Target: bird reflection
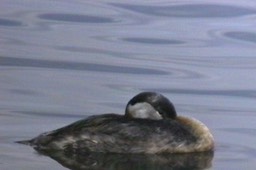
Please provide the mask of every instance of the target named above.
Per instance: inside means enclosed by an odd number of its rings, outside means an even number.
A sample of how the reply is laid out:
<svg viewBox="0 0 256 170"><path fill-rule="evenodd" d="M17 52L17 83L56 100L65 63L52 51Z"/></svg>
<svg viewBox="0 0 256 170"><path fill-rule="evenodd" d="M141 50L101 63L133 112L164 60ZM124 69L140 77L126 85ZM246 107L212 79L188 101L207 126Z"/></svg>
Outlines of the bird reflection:
<svg viewBox="0 0 256 170"><path fill-rule="evenodd" d="M72 170L118 170L146 170L144 169L151 170L181 170L179 169L186 170L202 170L211 167L213 156L213 152L189 153L190 154L163 154L159 155L151 154L122 154L100 153L91 153L75 154L67 152L59 151L53 150L55 151L43 151L37 150L39 154L42 154L50 157L59 163L63 166Z"/></svg>

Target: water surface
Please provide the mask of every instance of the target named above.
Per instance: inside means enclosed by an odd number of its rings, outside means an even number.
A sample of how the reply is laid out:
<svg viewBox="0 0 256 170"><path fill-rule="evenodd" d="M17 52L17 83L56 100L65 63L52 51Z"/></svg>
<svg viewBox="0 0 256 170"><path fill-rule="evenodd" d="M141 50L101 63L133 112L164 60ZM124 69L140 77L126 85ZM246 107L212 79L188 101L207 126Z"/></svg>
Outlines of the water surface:
<svg viewBox="0 0 256 170"><path fill-rule="evenodd" d="M110 1L47 1L34 1L2 0L0 7L0 156L0 165L2 170L17 169L53 169L57 170L81 168L63 164L64 155L57 153L46 156L35 151L30 147L17 144L13 141L32 138L40 133L60 127L85 117L110 112L123 114L126 102L137 93L143 91L157 91L163 93L174 103L179 114L194 117L204 122L212 131L216 141L216 149L214 155L202 156L193 156L195 165L186 160L191 160L191 156L160 158L154 155L150 158L137 156L135 160L128 157L122 158L118 155L89 155L88 161L99 160L99 168L110 169L109 162L113 162L114 169L124 169L127 165L123 161L133 164L135 169L167 169L181 160L187 169L191 169L191 165L200 169L255 169L256 163L255 113L256 107L255 103L256 91L255 85L256 61L255 50L256 34L255 29L256 3L248 0L240 1L172 1ZM80 158L71 159L69 163L81 164ZM136 164L136 160L143 162L143 166Z"/></svg>

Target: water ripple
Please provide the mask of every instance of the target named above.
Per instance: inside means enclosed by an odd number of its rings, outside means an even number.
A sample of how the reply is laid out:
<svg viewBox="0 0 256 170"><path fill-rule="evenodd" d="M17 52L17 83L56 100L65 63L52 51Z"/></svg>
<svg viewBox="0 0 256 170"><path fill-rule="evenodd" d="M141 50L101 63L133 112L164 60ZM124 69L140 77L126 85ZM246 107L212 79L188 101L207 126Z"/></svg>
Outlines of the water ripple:
<svg viewBox="0 0 256 170"><path fill-rule="evenodd" d="M200 18L229 17L235 17L247 15L256 14L256 10L248 8L236 6L229 5L211 4L192 4L161 6L137 5L126 4L116 3L111 3L111 5L122 8L132 11L141 13L149 15L162 16L172 17L189 18L197 18L202 17Z"/></svg>
<svg viewBox="0 0 256 170"><path fill-rule="evenodd" d="M223 35L225 36L233 39L246 41L249 42L256 43L256 33L250 32L246 32L234 31L232 32L227 32Z"/></svg>
<svg viewBox="0 0 256 170"><path fill-rule="evenodd" d="M16 94L25 95L29 95L33 96L37 94L37 92L31 90L21 89L12 89L8 91L12 92L10 93Z"/></svg>
<svg viewBox="0 0 256 170"><path fill-rule="evenodd" d="M239 128L222 128L222 130L235 133L242 134L242 135L246 134L254 137L255 135L256 137L256 129L244 128L243 129Z"/></svg>
<svg viewBox="0 0 256 170"><path fill-rule="evenodd" d="M226 162L231 161L231 162L238 161L246 161L249 159L247 158L255 157L256 153L256 151L253 147L230 143L220 143L218 147L219 152L221 160Z"/></svg>
<svg viewBox="0 0 256 170"><path fill-rule="evenodd" d="M209 56L200 56L196 57L192 56L188 57L182 57L172 58L172 62L178 64L190 66L204 67L219 68L226 68L224 69L232 68L247 69L251 68L255 68L255 61L256 61L254 57L246 56L218 56L214 57L209 54Z"/></svg>
<svg viewBox="0 0 256 170"><path fill-rule="evenodd" d="M154 44L158 45L167 44L181 44L185 43L183 41L175 40L168 39L152 38L144 38L134 37L131 37L127 38L123 38L124 41L139 43L148 44Z"/></svg>
<svg viewBox="0 0 256 170"><path fill-rule="evenodd" d="M89 53L102 54L106 55L115 56L119 58L122 57L128 57L132 54L129 53L129 54L122 52L115 51L110 49L105 49L94 47L95 48L90 47L86 47L72 46L54 46L54 48L58 50L72 52L72 53L76 52L83 53L87 53L87 54Z"/></svg>
<svg viewBox="0 0 256 170"><path fill-rule="evenodd" d="M20 58L8 57L0 57L0 66L5 66L26 67L46 68L57 69L78 70L90 71L103 72L117 73L132 74L148 74L148 75L152 74L161 75L165 75L169 73L164 71L154 69L140 68L124 66L117 66L100 64L75 62L61 61L52 61L48 60L30 59Z"/></svg>
<svg viewBox="0 0 256 170"><path fill-rule="evenodd" d="M99 16L86 15L78 14L74 14L56 13L48 13L46 14L42 14L38 15L38 18L42 19L58 21L74 22L87 23L110 23L115 22L115 20L111 18Z"/></svg>
<svg viewBox="0 0 256 170"><path fill-rule="evenodd" d="M17 21L13 20L0 18L0 26L22 26L23 25L22 22Z"/></svg>
<svg viewBox="0 0 256 170"><path fill-rule="evenodd" d="M47 117L58 118L56 117L67 118L83 118L86 116L83 114L77 114L71 113L73 114L64 113L60 113L48 112L32 111L12 111L20 114L22 114L30 116L34 116Z"/></svg>
<svg viewBox="0 0 256 170"><path fill-rule="evenodd" d="M210 96L217 95L235 97L243 97L252 98L256 98L256 90L221 90L206 90L188 89L161 89L157 88L159 89L145 89L143 90L150 91L159 91L163 93L181 94L192 95L203 95Z"/></svg>

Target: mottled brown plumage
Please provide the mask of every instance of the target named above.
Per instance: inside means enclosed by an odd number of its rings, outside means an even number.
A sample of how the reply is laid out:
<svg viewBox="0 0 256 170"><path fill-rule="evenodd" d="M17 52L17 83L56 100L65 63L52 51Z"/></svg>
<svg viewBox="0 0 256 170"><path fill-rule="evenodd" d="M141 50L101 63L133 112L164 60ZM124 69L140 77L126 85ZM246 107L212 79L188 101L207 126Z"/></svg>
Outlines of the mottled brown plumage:
<svg viewBox="0 0 256 170"><path fill-rule="evenodd" d="M62 128L50 132L44 133L31 140L20 142L23 143L28 144L39 150L62 150L74 153L99 152L108 153L147 153L151 154L158 153L182 153L207 151L214 150L213 138L208 128L198 120L177 116L174 108L170 101L163 96L156 93L148 92L144 92L131 99L127 105L126 111L125 115L107 114L96 116L92 116L86 119L81 120ZM150 104L151 108L150 109L151 115L146 118L134 117L132 116L142 114L147 115L147 109L143 109L143 105L134 106L138 103L143 103ZM130 115L129 110L136 112L137 108L139 111ZM156 119L153 115L154 113L159 115ZM128 109L128 107L134 107L136 109Z"/></svg>

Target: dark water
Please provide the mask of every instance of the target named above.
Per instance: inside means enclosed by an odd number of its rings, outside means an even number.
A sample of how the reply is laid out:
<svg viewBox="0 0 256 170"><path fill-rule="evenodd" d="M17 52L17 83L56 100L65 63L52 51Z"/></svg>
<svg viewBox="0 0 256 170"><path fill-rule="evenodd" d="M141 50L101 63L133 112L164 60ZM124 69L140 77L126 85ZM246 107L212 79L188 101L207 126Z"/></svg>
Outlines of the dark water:
<svg viewBox="0 0 256 170"><path fill-rule="evenodd" d="M94 169L124 169L132 165L131 169L176 169L180 168L195 169L255 169L256 163L256 106L255 102L256 94L256 58L255 54L256 40L255 21L256 13L256 3L250 0L209 2L169 1L78 1L59 0L55 1L34 1L2 0L0 7L0 162L0 170L26 169L30 170L51 169L59 170L68 169L87 169L82 166L97 165ZM48 156L36 152L32 148L14 143L14 141L31 138L42 132L60 127L87 116L109 112L116 112L122 114L127 101L134 95L143 90L158 91L167 96L176 106L178 113L197 118L205 123L213 132L216 142L216 150L214 155L195 155L162 157L154 156L150 157L110 155L85 155L86 162L81 158L69 158L61 153L55 153Z"/></svg>

